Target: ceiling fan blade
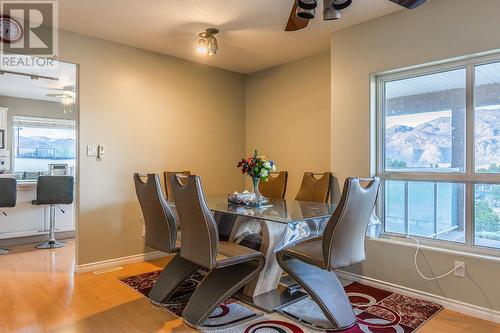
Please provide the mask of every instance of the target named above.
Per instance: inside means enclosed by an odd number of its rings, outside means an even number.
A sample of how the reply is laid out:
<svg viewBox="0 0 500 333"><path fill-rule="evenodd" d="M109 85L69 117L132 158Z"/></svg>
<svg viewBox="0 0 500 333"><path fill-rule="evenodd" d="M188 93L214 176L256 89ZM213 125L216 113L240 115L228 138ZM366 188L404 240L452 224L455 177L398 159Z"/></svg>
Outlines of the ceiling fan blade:
<svg viewBox="0 0 500 333"><path fill-rule="evenodd" d="M294 31L302 29L308 26L309 20L300 18L296 15L297 3L295 0L287 23L285 29L285 31Z"/></svg>
<svg viewBox="0 0 500 333"><path fill-rule="evenodd" d="M428 0L389 0L395 3L408 9L413 9L425 3Z"/></svg>

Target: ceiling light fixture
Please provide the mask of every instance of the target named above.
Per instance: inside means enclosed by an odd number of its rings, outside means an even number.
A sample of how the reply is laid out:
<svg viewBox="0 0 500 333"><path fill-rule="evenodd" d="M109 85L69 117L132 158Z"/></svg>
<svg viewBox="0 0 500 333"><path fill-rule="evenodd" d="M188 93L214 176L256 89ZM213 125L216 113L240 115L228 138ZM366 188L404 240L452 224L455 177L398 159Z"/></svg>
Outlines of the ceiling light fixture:
<svg viewBox="0 0 500 333"><path fill-rule="evenodd" d="M214 35L218 33L219 31L218 29L214 28L207 28L205 32L203 32L199 33L198 47L197 50L199 54L207 54L211 56L216 54L218 50L218 44L217 40Z"/></svg>
<svg viewBox="0 0 500 333"><path fill-rule="evenodd" d="M341 13L340 11L348 7L352 4L352 0L323 0L323 20L336 20L341 18Z"/></svg>
<svg viewBox="0 0 500 333"><path fill-rule="evenodd" d="M339 19L341 18L341 14L339 10L333 8L332 5L335 1L336 0L324 0L323 15L323 20L327 21L328 20L334 20Z"/></svg>
<svg viewBox="0 0 500 333"><path fill-rule="evenodd" d="M314 19L315 15L315 10L317 6L317 0L297 0L297 6L296 13L297 17L304 19Z"/></svg>

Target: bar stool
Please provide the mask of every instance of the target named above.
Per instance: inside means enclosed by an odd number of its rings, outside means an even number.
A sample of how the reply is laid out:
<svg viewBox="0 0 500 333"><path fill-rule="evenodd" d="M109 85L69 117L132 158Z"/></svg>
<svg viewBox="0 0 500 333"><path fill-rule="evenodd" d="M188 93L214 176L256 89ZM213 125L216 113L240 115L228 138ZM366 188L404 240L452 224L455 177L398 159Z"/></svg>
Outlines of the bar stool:
<svg viewBox="0 0 500 333"><path fill-rule="evenodd" d="M8 216L5 212L1 210L1 208L14 207L16 206L17 192L17 180L14 178L0 178L0 213L5 216ZM0 255L7 254L10 252L8 249L4 249L0 248Z"/></svg>
<svg viewBox="0 0 500 333"><path fill-rule="evenodd" d="M62 213L66 213L60 208L56 206L66 204L72 204L74 199L74 177L70 176L39 176L37 184L37 195L36 200L32 200L32 204L38 206L49 206L50 210L50 216L49 239L47 242L37 245L36 248L41 249L59 248L65 246L66 242L57 241L55 238L55 219L56 207L60 209Z"/></svg>

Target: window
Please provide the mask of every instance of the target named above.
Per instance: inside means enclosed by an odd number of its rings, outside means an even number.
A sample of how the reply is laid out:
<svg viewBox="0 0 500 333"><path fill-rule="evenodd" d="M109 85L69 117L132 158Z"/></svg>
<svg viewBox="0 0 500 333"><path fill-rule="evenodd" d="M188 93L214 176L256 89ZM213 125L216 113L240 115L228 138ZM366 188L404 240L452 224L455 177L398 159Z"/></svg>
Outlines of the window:
<svg viewBox="0 0 500 333"><path fill-rule="evenodd" d="M382 194L379 201L379 213L383 221L385 233L389 235L415 236L460 247L476 248L491 252L495 249L500 249L500 56L486 58L477 58L419 69L376 76L377 95L377 173L382 179Z"/></svg>
<svg viewBox="0 0 500 333"><path fill-rule="evenodd" d="M75 168L76 148L76 139L75 121L69 120L14 116L13 121L13 169L18 179L23 180L36 179L40 174L49 173L49 164L67 164L69 168Z"/></svg>

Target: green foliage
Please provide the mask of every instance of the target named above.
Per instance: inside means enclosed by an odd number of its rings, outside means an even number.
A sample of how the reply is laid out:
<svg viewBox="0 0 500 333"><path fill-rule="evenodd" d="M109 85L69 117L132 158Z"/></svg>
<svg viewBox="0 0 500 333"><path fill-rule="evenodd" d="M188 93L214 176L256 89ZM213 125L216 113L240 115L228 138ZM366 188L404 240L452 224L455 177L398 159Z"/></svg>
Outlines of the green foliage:
<svg viewBox="0 0 500 333"><path fill-rule="evenodd" d="M387 158L386 162L386 166L389 168L406 168L407 166L406 162L393 159Z"/></svg>
<svg viewBox="0 0 500 333"><path fill-rule="evenodd" d="M500 164L493 163L492 162L488 168L484 168L478 169L478 172L483 173L500 173Z"/></svg>
<svg viewBox="0 0 500 333"><path fill-rule="evenodd" d="M476 233L476 237L486 239L498 241L500 241L500 233L490 232L484 231L480 231Z"/></svg>
<svg viewBox="0 0 500 333"><path fill-rule="evenodd" d="M496 213L495 213L488 200L484 199L476 200L475 211L475 218L476 230L479 232L485 232L500 233L500 216Z"/></svg>

